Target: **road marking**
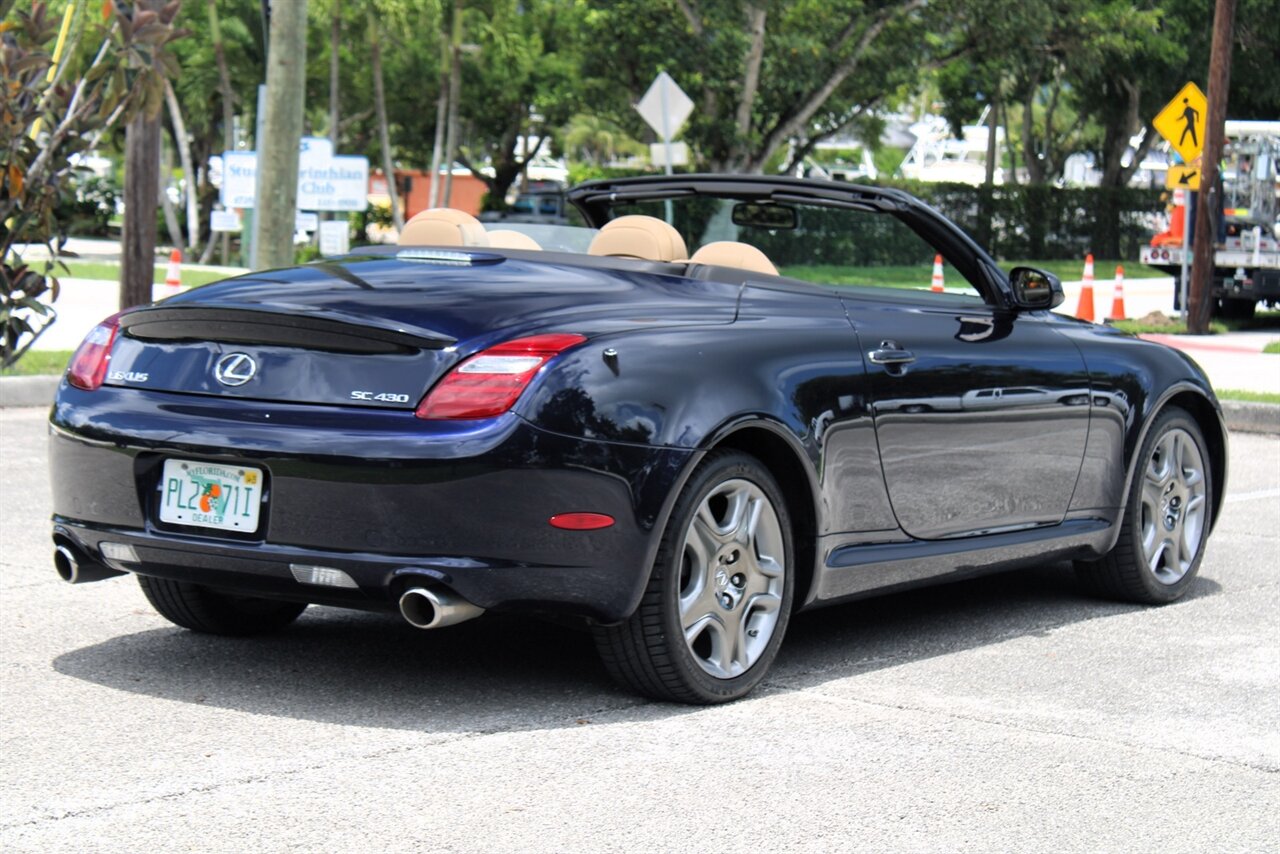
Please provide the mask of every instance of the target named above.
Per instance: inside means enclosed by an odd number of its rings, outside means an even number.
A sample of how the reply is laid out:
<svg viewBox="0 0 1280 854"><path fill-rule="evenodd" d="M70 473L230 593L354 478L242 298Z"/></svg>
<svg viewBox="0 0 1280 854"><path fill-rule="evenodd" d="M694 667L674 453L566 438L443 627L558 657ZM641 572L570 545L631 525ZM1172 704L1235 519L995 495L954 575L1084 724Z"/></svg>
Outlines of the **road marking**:
<svg viewBox="0 0 1280 854"><path fill-rule="evenodd" d="M1270 498L1280 497L1280 488L1274 489L1259 490L1251 492L1237 493L1228 494L1224 500L1228 503L1232 503L1237 502Z"/></svg>

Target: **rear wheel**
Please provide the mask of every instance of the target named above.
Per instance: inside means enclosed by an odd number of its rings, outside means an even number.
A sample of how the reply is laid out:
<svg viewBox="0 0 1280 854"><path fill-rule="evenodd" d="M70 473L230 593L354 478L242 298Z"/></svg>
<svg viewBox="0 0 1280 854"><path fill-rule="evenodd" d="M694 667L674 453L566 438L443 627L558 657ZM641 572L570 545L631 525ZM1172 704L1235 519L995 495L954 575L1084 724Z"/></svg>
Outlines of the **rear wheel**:
<svg viewBox="0 0 1280 854"><path fill-rule="evenodd" d="M221 593L200 585L138 574L138 581L146 597L157 612L176 625L195 631L220 635L239 636L275 632L293 622L308 605L303 604Z"/></svg>
<svg viewBox="0 0 1280 854"><path fill-rule="evenodd" d="M1186 411L1172 406L1156 419L1141 449L1139 469L1135 472L1118 541L1110 553L1099 561L1077 563L1077 572L1085 588L1105 597L1150 604L1163 604L1180 598L1197 575L1208 534L1214 487L1205 440L1197 424Z"/></svg>
<svg viewBox="0 0 1280 854"><path fill-rule="evenodd" d="M640 608L622 624L594 628L597 646L608 671L624 686L656 699L702 704L725 702L742 697L763 679L781 644L788 623L794 587L792 534L784 500L776 481L756 459L734 450L709 453L680 495L665 532Z"/></svg>

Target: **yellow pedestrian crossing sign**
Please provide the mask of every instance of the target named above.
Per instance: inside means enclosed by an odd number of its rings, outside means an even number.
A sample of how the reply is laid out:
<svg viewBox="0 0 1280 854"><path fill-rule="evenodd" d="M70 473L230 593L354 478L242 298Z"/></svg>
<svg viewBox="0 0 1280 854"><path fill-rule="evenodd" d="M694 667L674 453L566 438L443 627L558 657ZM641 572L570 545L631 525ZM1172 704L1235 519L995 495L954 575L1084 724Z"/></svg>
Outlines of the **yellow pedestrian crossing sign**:
<svg viewBox="0 0 1280 854"><path fill-rule="evenodd" d="M1200 187L1201 170L1198 162L1193 165L1171 165L1168 170L1166 178L1166 186L1171 189L1182 189L1198 191Z"/></svg>
<svg viewBox="0 0 1280 854"><path fill-rule="evenodd" d="M1207 108L1207 98L1194 82L1188 82L1182 89L1160 112L1152 122L1153 126L1188 163L1196 159L1200 154L1203 147Z"/></svg>

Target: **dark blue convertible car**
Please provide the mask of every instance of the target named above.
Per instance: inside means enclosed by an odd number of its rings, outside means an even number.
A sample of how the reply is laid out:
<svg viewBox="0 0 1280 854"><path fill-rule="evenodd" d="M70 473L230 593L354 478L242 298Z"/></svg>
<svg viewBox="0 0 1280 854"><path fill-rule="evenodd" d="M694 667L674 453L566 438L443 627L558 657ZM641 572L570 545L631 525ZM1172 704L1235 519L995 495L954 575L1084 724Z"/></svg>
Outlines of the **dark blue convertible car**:
<svg viewBox="0 0 1280 854"><path fill-rule="evenodd" d="M583 225L484 225L455 210L428 210L407 224L398 246L363 249L345 258L229 279L103 321L76 352L51 412L55 566L71 582L132 572L160 614L193 631L240 635L283 628L310 604L399 611L413 626L436 629L495 610L569 615L589 622L607 669L626 686L653 697L704 704L741 697L765 676L795 611L920 584L1051 561L1074 560L1087 590L1136 602L1176 600L1194 579L1221 504L1228 455L1221 413L1205 375L1179 352L1049 312L1063 297L1055 277L1027 267L1004 271L954 224L899 190L779 178L696 175L594 182L569 192ZM948 263L947 288L930 291L928 272L936 254Z"/></svg>

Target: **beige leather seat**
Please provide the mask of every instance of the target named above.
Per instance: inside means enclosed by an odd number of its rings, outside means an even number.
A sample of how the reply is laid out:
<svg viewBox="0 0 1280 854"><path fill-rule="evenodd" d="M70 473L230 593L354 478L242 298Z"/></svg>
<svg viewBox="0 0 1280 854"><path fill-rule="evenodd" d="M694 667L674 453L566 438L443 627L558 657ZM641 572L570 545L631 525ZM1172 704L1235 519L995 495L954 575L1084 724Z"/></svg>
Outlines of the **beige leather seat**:
<svg viewBox="0 0 1280 854"><path fill-rule="evenodd" d="M731 267L771 275L779 275L777 268L762 251L748 244L730 241L720 241L707 244L696 251L689 261L695 263Z"/></svg>
<svg viewBox="0 0 1280 854"><path fill-rule="evenodd" d="M638 215L629 215L607 222L589 245L588 254L597 256L624 257L656 261L670 261L687 258L687 250L683 239L676 229L662 220L653 217Z"/></svg>
<svg viewBox="0 0 1280 854"><path fill-rule="evenodd" d="M449 208L434 208L420 212L404 225L398 241L399 245L458 246L489 246L489 238L482 224L474 217L464 212Z"/></svg>
<svg viewBox="0 0 1280 854"><path fill-rule="evenodd" d="M499 229L487 232L490 247L497 248L532 250L540 250L541 246L532 238L518 231L505 229Z"/></svg>

